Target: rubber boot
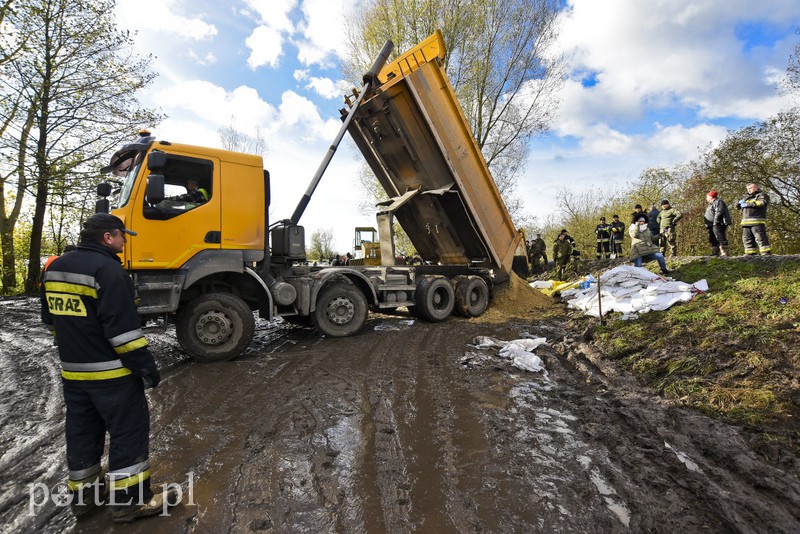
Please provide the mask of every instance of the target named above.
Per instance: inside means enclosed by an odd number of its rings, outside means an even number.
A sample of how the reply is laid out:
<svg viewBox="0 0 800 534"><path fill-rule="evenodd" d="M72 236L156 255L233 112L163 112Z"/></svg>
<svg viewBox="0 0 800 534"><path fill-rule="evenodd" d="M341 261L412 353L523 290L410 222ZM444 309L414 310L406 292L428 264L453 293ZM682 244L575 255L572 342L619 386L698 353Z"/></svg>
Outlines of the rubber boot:
<svg viewBox="0 0 800 534"><path fill-rule="evenodd" d="M150 500L142 505L118 506L112 511L112 521L115 523L128 523L138 519L164 513L168 507L178 504L177 497L177 488L171 485L166 493L155 493Z"/></svg>
<svg viewBox="0 0 800 534"><path fill-rule="evenodd" d="M720 245L719 249L720 253L721 256L726 257L728 256L729 251L728 246Z"/></svg>
<svg viewBox="0 0 800 534"><path fill-rule="evenodd" d="M721 247L719 246L712 246L712 250L711 255L714 256L719 256L721 253Z"/></svg>

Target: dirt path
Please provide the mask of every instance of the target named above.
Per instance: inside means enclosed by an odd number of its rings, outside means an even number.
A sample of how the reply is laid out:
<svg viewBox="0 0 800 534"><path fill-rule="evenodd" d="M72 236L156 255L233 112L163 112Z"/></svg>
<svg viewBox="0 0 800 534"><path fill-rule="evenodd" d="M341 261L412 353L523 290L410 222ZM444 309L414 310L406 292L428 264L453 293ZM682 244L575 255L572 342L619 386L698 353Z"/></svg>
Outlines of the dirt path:
<svg viewBox="0 0 800 534"><path fill-rule="evenodd" d="M260 323L256 343L237 361L211 365L187 364L165 335L149 335L167 369L160 387L150 394L153 417L152 457L154 483L192 479L192 506L179 506L170 517L143 520L119 531L158 532L677 532L797 532L800 528L800 481L757 458L739 430L698 414L668 406L642 392L609 369L599 369L590 348L564 338L564 324L556 320L494 324L456 319L433 325L400 316L378 316L357 337L321 340L314 332ZM74 525L69 512L51 504L28 517L28 483L59 483L64 471L61 400L58 368L48 339L38 327L35 306L21 302L3 307L0 358L5 372L0 403L0 525L0 529L58 532ZM519 370L493 350L472 347L474 337L488 335L502 340L546 336L549 344L536 350L547 368L547 375ZM106 532L111 514L101 514L75 528L75 532Z"/></svg>

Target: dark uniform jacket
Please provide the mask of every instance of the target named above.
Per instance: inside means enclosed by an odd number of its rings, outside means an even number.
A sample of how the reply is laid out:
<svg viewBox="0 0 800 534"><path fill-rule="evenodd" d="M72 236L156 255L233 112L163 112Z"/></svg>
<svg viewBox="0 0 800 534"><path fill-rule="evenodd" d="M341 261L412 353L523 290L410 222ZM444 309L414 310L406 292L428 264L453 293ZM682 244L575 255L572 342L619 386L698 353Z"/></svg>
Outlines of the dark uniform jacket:
<svg viewBox="0 0 800 534"><path fill-rule="evenodd" d="M562 263L567 262L572 255L573 247L572 243L566 238L562 240L557 239L553 244L553 249L552 249L554 261L557 263L561 262Z"/></svg>
<svg viewBox="0 0 800 534"><path fill-rule="evenodd" d="M704 216L704 220L706 227L710 228L714 226L728 226L732 223L730 213L726 204L723 200L717 198L708 203Z"/></svg>
<svg viewBox="0 0 800 534"><path fill-rule="evenodd" d="M601 223L596 226L595 232L598 241L604 242L609 241L610 237L610 229L611 231L610 225L605 223Z"/></svg>
<svg viewBox="0 0 800 534"><path fill-rule="evenodd" d="M611 233L613 243L622 243L624 239L625 225L622 221L613 222L609 224Z"/></svg>
<svg viewBox="0 0 800 534"><path fill-rule="evenodd" d="M131 279L121 265L119 257L110 249L98 243L82 242L77 249L53 261L43 276L41 319L53 333L58 333L57 343L62 364L62 377L68 381L85 384L108 384L112 381L129 380L158 372L142 331L134 302L134 287Z"/></svg>
<svg viewBox="0 0 800 534"><path fill-rule="evenodd" d="M760 191L756 191L743 199L745 204L742 208L742 217L741 226L753 226L766 223L767 209L770 200L768 195Z"/></svg>
<svg viewBox="0 0 800 534"><path fill-rule="evenodd" d="M671 228L675 226L677 222L681 220L683 215L680 211L673 207L662 210L659 214L657 218L660 226L660 232L664 232L667 228Z"/></svg>

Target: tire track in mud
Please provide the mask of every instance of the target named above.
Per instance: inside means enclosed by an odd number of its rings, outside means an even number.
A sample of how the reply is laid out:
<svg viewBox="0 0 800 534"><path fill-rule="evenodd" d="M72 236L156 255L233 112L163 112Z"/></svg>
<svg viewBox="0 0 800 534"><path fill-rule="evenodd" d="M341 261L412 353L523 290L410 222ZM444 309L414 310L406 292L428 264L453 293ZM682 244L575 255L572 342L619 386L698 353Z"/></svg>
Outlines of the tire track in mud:
<svg viewBox="0 0 800 534"><path fill-rule="evenodd" d="M404 336L395 331L376 337L376 341L368 348L369 357L364 384L368 405L368 418L363 426L367 436L367 448L364 454L367 458L360 484L363 492L377 491L380 500L370 503L373 513L369 514L373 519L370 531L386 530L390 527L397 532L408 532L412 530L409 514L412 506L409 491L411 487L407 463L401 442L397 417L404 413L412 419L417 411L407 402L402 413L397 410L397 387L408 384L410 377L408 358L396 357L395 350L398 338Z"/></svg>
<svg viewBox="0 0 800 534"><path fill-rule="evenodd" d="M353 355L336 351L335 345L339 340L316 340L314 344L332 344L330 351L317 351L310 348L291 352L290 360L269 382L274 407L254 421L256 428L249 433L246 446L247 455L238 489L250 497L237 504L235 527L257 530L316 532L331 532L345 528L363 529L363 498L358 494L354 476L362 459L361 427L363 398L358 378L359 373L351 374L348 370Z"/></svg>
<svg viewBox="0 0 800 534"><path fill-rule="evenodd" d="M466 479L481 477L474 469L486 460L480 459L472 464L464 459L465 447L473 447L470 456L484 448L482 426L477 420L459 385L459 381L452 378L453 351L461 352L463 347L454 346L446 328L428 324L418 326L424 331L411 349L417 352L417 381L414 395L418 419L406 429L409 436L407 446L410 451L414 451L411 469L416 475L412 492L412 502L416 504L419 513L415 517L415 523L422 529L434 531L452 530L473 531L481 524L475 513L471 495L476 488L464 488Z"/></svg>
<svg viewBox="0 0 800 534"><path fill-rule="evenodd" d="M0 383L0 425L2 432L0 436L0 489L0 531L18 531L33 530L45 524L62 511L50 501L46 501L43 489L32 489L36 484L51 488L64 480L66 454L63 433L63 421L60 367L56 348L53 344L52 337L38 320L38 299L21 299L2 302L0 326L0 367L3 371L3 379ZM37 502L46 502L43 506L35 508L36 514L30 514L30 498L33 491Z"/></svg>

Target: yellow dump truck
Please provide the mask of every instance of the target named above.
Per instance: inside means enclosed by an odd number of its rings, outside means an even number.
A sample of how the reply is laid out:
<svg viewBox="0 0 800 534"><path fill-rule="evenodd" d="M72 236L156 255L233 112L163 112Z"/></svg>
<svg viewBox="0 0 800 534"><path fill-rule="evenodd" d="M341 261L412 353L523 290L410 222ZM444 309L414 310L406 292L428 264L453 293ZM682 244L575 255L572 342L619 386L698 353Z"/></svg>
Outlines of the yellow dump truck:
<svg viewBox="0 0 800 534"><path fill-rule="evenodd" d="M398 220L424 261L437 264L486 266L493 269L494 281L501 282L508 278L516 259L522 270L527 268L523 239L515 228L441 63L446 51L439 31L384 68L377 76L381 82L374 94L359 106L348 130L390 199L380 207L378 222L383 263L392 264L395 258L392 231L394 217Z"/></svg>
<svg viewBox="0 0 800 534"><path fill-rule="evenodd" d="M327 336L351 336L363 326L370 308L375 310L405 307L422 319L441 322L455 312L465 316L480 316L488 306L493 283L507 279L518 238L443 71L437 63L445 51L438 35L383 68L392 46L388 43L364 78L362 89L348 104L342 127L290 219L269 223L270 179L261 157L155 139L147 132L115 152L105 170L122 181L114 193L108 181L98 185L98 211L114 213L139 235L129 238L122 261L132 275L140 298L139 313L145 318L162 316L175 321L178 342L187 353L202 361L229 360L242 352L253 338L255 310L265 319L283 317L294 322L309 322ZM380 217L383 226L396 214L427 264L414 266L392 265L326 267L306 266L304 228L297 224L339 143L348 127L372 166L386 169L379 177L393 198ZM388 137L405 142L407 147L391 148L384 144ZM381 257L394 258L393 251Z"/></svg>

